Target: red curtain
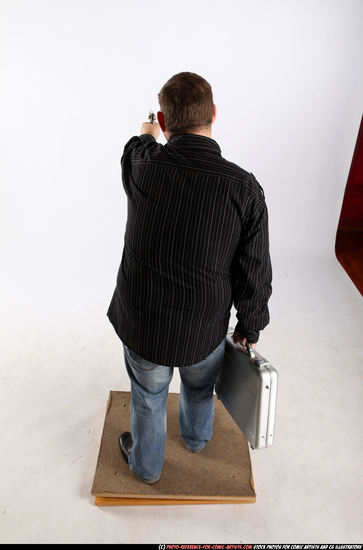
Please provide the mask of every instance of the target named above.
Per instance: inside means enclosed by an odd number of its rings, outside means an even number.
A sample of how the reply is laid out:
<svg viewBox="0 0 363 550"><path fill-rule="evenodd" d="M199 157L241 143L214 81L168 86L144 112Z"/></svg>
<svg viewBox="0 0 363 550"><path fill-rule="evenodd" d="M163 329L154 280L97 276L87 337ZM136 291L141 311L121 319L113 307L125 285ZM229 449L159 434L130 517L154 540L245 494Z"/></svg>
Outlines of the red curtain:
<svg viewBox="0 0 363 550"><path fill-rule="evenodd" d="M335 252L338 260L360 292L363 296L363 117L362 117L355 148L349 173L344 196L336 237L335 248Z"/></svg>

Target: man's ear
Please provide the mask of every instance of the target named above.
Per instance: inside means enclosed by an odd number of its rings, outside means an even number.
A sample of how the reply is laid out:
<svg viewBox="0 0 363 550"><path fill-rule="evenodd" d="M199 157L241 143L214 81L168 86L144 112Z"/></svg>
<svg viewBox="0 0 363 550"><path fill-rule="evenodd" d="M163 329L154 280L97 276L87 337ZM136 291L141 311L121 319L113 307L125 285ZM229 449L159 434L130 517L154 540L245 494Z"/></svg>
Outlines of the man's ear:
<svg viewBox="0 0 363 550"><path fill-rule="evenodd" d="M164 115L163 114L161 111L158 111L157 114L157 119L161 129L164 133L166 131Z"/></svg>
<svg viewBox="0 0 363 550"><path fill-rule="evenodd" d="M215 121L217 113L217 109L215 104L213 105L214 111L213 117L212 119L212 123Z"/></svg>

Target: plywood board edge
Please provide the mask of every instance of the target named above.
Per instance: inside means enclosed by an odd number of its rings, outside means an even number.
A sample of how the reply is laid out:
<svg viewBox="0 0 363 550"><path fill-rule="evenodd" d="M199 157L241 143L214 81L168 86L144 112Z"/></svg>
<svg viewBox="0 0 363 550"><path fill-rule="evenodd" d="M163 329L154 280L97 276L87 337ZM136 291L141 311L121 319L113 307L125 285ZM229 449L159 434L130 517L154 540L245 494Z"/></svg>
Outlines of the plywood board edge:
<svg viewBox="0 0 363 550"><path fill-rule="evenodd" d="M154 495L130 493L128 494L121 494L106 492L101 492L92 494L96 499L100 498L128 500L167 500L198 501L209 501L222 502L226 501L237 502L253 499L257 499L255 495L238 496L230 495L221 496L217 495L177 495Z"/></svg>
<svg viewBox="0 0 363 550"><path fill-rule="evenodd" d="M254 497L256 500L256 493L254 481L252 469L252 463L251 466L251 477L250 479L251 487L254 493Z"/></svg>
<svg viewBox="0 0 363 550"><path fill-rule="evenodd" d="M196 499L182 499L160 498L133 498L103 497L95 496L95 505L100 506L138 506L161 505L192 505L215 504L237 504L252 503L256 502L256 497L244 497L237 500L230 500L226 499L216 500L210 499L206 500Z"/></svg>

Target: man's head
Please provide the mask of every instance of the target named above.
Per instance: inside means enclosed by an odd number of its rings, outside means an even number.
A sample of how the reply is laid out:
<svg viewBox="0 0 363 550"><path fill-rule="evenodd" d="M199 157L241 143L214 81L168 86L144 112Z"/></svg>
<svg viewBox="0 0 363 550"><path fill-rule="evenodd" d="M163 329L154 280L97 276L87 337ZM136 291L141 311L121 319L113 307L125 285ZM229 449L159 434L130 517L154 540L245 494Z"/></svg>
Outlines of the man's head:
<svg viewBox="0 0 363 550"><path fill-rule="evenodd" d="M212 90L210 84L203 78L195 73L189 72L180 72L169 79L163 86L158 95L159 102L161 111L157 111L157 118L161 129L164 133L167 140L174 134L196 133L211 137L211 125L214 121L216 117L216 107L213 102Z"/></svg>

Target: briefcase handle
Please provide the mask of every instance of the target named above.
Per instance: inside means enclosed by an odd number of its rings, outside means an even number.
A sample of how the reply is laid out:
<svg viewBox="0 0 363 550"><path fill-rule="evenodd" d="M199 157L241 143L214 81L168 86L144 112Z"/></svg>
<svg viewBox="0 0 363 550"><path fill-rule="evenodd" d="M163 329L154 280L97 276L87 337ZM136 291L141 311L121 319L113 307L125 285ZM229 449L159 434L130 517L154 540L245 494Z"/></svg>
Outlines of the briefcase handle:
<svg viewBox="0 0 363 550"><path fill-rule="evenodd" d="M257 352L255 353L250 343L246 341L246 349L239 343L242 349L240 350L247 354L251 357L250 358L254 360L254 364L258 367L264 367L270 365L269 361ZM231 335L233 334L234 330L233 326L229 326L228 329L227 333Z"/></svg>
<svg viewBox="0 0 363 550"><path fill-rule="evenodd" d="M256 356L250 343L246 341L246 347L249 354L251 358L256 358Z"/></svg>
<svg viewBox="0 0 363 550"><path fill-rule="evenodd" d="M247 351L247 352L252 359L256 359L256 356L249 342L248 343L246 339L246 346L247 350L244 349L242 345L241 346L243 349L243 351ZM227 332L232 335L234 331L234 328L231 326L229 326Z"/></svg>
<svg viewBox="0 0 363 550"><path fill-rule="evenodd" d="M269 361L262 357L260 354L256 355L253 350L250 344L247 341L246 345L249 355L254 361L256 367L261 368L270 365Z"/></svg>

